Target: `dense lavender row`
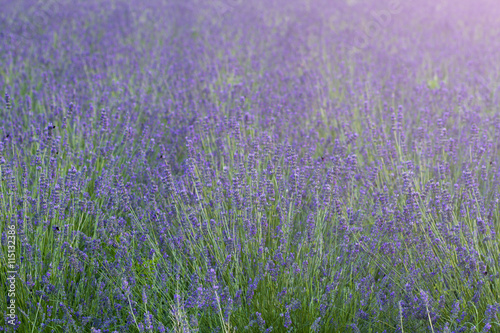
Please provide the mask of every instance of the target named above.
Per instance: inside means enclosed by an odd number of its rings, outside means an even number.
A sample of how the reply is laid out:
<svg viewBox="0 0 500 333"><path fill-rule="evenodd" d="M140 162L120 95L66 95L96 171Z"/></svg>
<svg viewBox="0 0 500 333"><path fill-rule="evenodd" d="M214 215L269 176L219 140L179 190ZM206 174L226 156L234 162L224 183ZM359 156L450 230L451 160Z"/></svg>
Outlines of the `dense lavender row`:
<svg viewBox="0 0 500 333"><path fill-rule="evenodd" d="M35 4L22 2L1 13L0 33L0 220L1 331L36 332L489 332L499 331L500 293L500 113L499 109L500 7L490 0L479 3L425 0L411 1L237 1L233 0L140 2L123 0L78 2L42 0ZM15 297L6 296L9 288L8 234L16 229ZM14 297L16 306L13 327L8 306Z"/></svg>

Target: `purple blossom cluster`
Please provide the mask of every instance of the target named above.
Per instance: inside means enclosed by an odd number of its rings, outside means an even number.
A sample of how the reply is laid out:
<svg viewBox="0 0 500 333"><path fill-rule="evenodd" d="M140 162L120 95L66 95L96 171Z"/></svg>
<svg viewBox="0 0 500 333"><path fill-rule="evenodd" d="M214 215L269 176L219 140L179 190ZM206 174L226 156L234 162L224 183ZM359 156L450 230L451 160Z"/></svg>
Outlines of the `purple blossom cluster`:
<svg viewBox="0 0 500 333"><path fill-rule="evenodd" d="M381 1L334 0L170 1L50 1L50 12L35 16L50 18L29 31L30 39L19 42L30 14L47 5L41 0L34 6L25 0L0 14L0 288L8 290L7 271L16 271L15 317L11 322L7 309L12 297L0 297L0 332L43 332L494 332L500 329L500 110L499 77L500 51L500 6L493 1L440 0L394 1L390 6ZM16 228L16 267L6 269L9 225Z"/></svg>

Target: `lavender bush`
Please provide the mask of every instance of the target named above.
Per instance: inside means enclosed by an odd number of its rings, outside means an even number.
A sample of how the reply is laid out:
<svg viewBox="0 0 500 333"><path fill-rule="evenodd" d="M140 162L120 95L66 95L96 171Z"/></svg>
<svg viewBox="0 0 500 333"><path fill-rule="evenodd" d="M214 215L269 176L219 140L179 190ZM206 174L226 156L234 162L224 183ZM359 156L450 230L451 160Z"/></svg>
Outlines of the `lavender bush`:
<svg viewBox="0 0 500 333"><path fill-rule="evenodd" d="M8 3L0 17L0 226L2 250L0 254L0 332L38 332L491 332L500 331L500 209L500 114L499 110L500 6L492 0L477 3L464 0L368 1L278 0L88 1L39 0Z"/></svg>

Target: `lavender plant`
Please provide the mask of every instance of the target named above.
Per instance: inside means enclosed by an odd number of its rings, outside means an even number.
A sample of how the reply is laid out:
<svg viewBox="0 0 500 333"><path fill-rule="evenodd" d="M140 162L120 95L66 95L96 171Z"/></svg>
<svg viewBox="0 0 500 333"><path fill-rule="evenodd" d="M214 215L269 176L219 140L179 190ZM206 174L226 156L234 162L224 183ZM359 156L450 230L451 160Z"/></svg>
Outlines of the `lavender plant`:
<svg viewBox="0 0 500 333"><path fill-rule="evenodd" d="M500 8L493 0L477 3L449 0L384 3L375 1L220 1L216 4L194 1L90 1L72 3L59 1L40 17L55 18L36 29L37 37L19 43L19 29L27 20L3 10L0 22L0 233L0 281L2 290L0 331L10 332L493 332L499 330L500 222L500 118L498 97ZM39 8L23 2L17 8Z"/></svg>

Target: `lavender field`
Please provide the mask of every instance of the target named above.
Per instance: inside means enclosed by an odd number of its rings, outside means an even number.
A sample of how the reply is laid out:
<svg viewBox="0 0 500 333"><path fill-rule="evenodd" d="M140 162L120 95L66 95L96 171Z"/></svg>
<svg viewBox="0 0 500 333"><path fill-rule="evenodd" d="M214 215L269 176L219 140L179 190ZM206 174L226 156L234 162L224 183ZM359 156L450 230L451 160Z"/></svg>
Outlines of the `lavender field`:
<svg viewBox="0 0 500 333"><path fill-rule="evenodd" d="M65 0L0 0L0 332L200 332L303 332L404 333L500 332L500 2L494 0Z"/></svg>

